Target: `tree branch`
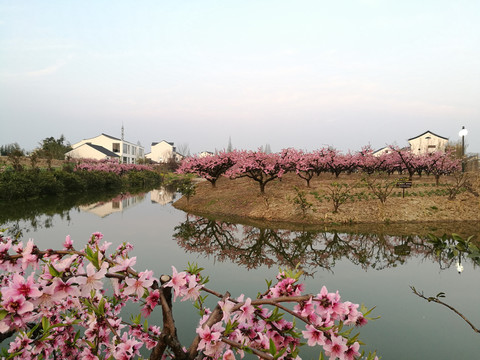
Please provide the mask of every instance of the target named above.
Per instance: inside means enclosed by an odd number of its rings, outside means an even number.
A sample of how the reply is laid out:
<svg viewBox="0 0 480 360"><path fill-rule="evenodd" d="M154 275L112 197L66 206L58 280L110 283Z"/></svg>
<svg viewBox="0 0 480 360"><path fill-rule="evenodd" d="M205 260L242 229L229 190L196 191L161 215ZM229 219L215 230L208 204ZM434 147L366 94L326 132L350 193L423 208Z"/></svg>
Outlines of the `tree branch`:
<svg viewBox="0 0 480 360"><path fill-rule="evenodd" d="M428 297L424 296L423 292L419 293L413 286L410 286L414 294L428 301L429 302L434 302L442 305L448 308L455 313L465 321L476 333L480 333L480 330L475 327L466 317L455 308L452 306L438 299L438 294L437 297Z"/></svg>
<svg viewBox="0 0 480 360"><path fill-rule="evenodd" d="M260 351L256 349L250 348L251 352L261 358L268 360L272 360L275 359L271 355L264 352ZM240 343L236 342L224 337L221 338L222 342L226 343L233 347L240 349L243 349L243 347Z"/></svg>
<svg viewBox="0 0 480 360"><path fill-rule="evenodd" d="M223 312L220 307L217 302L217 304L210 316L203 326L203 327L208 326L210 327L221 320ZM189 359L193 359L197 356L198 352L197 348L200 341L200 337L201 336L197 335L190 346L188 350L188 357ZM222 299L224 301L230 297L230 293L226 292Z"/></svg>

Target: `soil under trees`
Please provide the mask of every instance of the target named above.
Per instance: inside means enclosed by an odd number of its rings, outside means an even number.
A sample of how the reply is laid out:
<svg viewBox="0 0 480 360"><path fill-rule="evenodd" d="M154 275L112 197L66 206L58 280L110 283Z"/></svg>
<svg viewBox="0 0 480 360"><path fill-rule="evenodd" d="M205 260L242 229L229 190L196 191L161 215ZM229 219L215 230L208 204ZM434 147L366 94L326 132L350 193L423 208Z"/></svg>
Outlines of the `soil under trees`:
<svg viewBox="0 0 480 360"><path fill-rule="evenodd" d="M232 179L220 178L214 188L207 181L198 181L196 192L187 202L186 196L179 199L173 206L190 213L207 216L229 217L310 225L339 224L404 223L454 222L466 221L480 222L480 198L473 193L480 193L480 183L478 173L469 176L473 191L461 191L454 200L448 200L448 187L444 184L454 182L454 178L442 177L439 186L435 186L435 178L431 176L413 177L411 188L405 189L405 197L402 197L403 189L395 187L384 204L374 195L358 174L342 175L338 178L329 174L323 174L312 179L308 188L305 181L294 174L290 173L267 184L264 194L261 194L257 183L247 178ZM345 184L344 188L350 189L345 203L341 204L335 213L331 193L332 189L340 184ZM392 175L392 179L401 177L397 175Z"/></svg>

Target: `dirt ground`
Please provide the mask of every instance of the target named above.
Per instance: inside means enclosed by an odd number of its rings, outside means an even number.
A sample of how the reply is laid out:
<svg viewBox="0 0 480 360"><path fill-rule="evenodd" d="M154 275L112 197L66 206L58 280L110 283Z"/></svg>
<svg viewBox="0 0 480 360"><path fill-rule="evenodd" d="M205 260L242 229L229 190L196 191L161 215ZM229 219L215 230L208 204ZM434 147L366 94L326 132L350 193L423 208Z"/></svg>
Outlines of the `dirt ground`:
<svg viewBox="0 0 480 360"><path fill-rule="evenodd" d="M425 195L426 191L437 189L434 178L425 176L413 178L413 186L406 192L425 193L421 196L389 197L384 204L375 199L349 201L340 206L337 212L333 212L333 203L324 199L321 203L310 193L314 191L320 194L328 194L328 187L335 181L352 185L361 181L358 175L341 175L338 180L326 173L312 179L310 188L306 187L306 182L294 174L287 174L280 180L276 179L266 185L265 193L261 195L258 183L248 178L234 179L220 178L215 188L207 181L198 182L195 195L188 200L183 196L173 206L190 213L207 216L230 217L273 222L282 222L308 225L337 224L394 224L468 221L478 223L480 219L479 197L467 192L460 193L455 200L448 200L447 195ZM313 206L304 213L293 201L297 194L294 186L305 193L306 199ZM477 174L471 176L475 189L480 193L480 185ZM369 193L368 188L364 186L354 190ZM452 179L441 178L441 182L452 181ZM401 189L395 189L396 194L400 195Z"/></svg>
<svg viewBox="0 0 480 360"><path fill-rule="evenodd" d="M11 165L11 163L8 157L6 156L0 156L0 169ZM25 166L26 168L30 168L31 166L31 162L29 158L27 157L22 157L20 160L21 165ZM45 159L41 159L39 158L37 163L36 166L40 168L46 168L47 166L47 160ZM52 164L51 162L52 167L61 167L65 161L63 160L52 159Z"/></svg>

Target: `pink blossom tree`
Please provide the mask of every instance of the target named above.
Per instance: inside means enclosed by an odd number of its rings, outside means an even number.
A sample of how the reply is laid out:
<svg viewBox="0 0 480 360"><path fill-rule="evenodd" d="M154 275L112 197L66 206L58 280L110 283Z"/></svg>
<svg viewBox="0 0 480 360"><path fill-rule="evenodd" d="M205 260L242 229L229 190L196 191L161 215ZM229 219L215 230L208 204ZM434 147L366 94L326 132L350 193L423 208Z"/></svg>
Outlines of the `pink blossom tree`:
<svg viewBox="0 0 480 360"><path fill-rule="evenodd" d="M310 183L311 179L315 176L317 167L316 168L318 157L313 153L307 153L300 150L290 149L284 149L281 154L281 157L284 163L284 167L290 171L295 172L298 176L306 181L308 187L310 187Z"/></svg>
<svg viewBox="0 0 480 360"><path fill-rule="evenodd" d="M350 172L356 167L355 158L351 153L343 154L339 151L333 148L323 148L316 153L322 158L323 162L328 170L338 178L342 172Z"/></svg>
<svg viewBox="0 0 480 360"><path fill-rule="evenodd" d="M383 166L387 160L388 156L387 154L383 154L379 156L375 156L373 150L370 146L366 146L354 156L356 157L355 162L358 169L368 174L372 174L376 172L384 170Z"/></svg>
<svg viewBox="0 0 480 360"><path fill-rule="evenodd" d="M280 155L276 153L267 154L260 151L237 151L234 156L234 160L235 164L226 172L226 175L232 178L236 178L247 177L259 183L261 193L264 193L266 184L282 176L287 170L287 168L284 161Z"/></svg>
<svg viewBox="0 0 480 360"><path fill-rule="evenodd" d="M419 166L418 157L414 154L408 149L396 147L397 146L389 146L392 150L390 157L392 163L395 164L396 168L400 170L400 171L405 170L409 173L409 179L412 180L413 176L417 170L418 164Z"/></svg>
<svg viewBox="0 0 480 360"><path fill-rule="evenodd" d="M454 154L454 150L449 151L445 152L438 151L433 153L426 154L424 160L425 172L428 174L433 174L435 177L437 187L439 184L440 176L444 175L448 175L460 170L461 168L461 159L456 158Z"/></svg>
<svg viewBox="0 0 480 360"><path fill-rule="evenodd" d="M214 188L217 180L224 175L227 170L234 165L234 152L222 152L216 155L201 157L191 157L184 160L177 171L177 173L184 174L195 174L205 179L211 183Z"/></svg>
<svg viewBox="0 0 480 360"><path fill-rule="evenodd" d="M310 346L319 346L330 359L360 359L358 335L351 335L351 330L345 331L344 326L363 326L367 321L368 311L349 301L342 301L338 292L329 292L324 286L318 294L304 294L304 285L299 282L301 272L281 271L274 285L270 282L266 291L253 299L244 295L233 297L227 292L222 294L206 287L206 279L202 277L200 268L191 265L187 271L178 271L172 266L172 274L155 278L152 271L135 272L136 258L128 256L133 246L123 243L109 256L106 251L112 243L102 242L102 234L96 232L82 250L76 250L71 239L67 237L61 250L39 250L31 239L25 244L0 234L0 267L1 271L0 332L5 337L15 335L8 349L11 358L26 359L78 359L132 359L139 356L142 348L151 350L150 359L174 359L191 360L199 358L220 359L235 359L235 354L242 356L246 350L263 359L289 359L297 357L303 339ZM200 320L196 329L196 336L188 347L183 346L177 334L172 309L173 303L177 298L194 302L200 313ZM141 305L140 313L129 322L122 319L121 312L129 301ZM159 307L163 316L163 328L144 322ZM216 298L213 309L207 307L206 297L201 292L209 294ZM294 322L286 319L286 313L304 325L305 330L298 329ZM110 279L111 291L106 290L106 279ZM376 358L374 354L368 354L367 359ZM295 304L292 309L287 303Z"/></svg>

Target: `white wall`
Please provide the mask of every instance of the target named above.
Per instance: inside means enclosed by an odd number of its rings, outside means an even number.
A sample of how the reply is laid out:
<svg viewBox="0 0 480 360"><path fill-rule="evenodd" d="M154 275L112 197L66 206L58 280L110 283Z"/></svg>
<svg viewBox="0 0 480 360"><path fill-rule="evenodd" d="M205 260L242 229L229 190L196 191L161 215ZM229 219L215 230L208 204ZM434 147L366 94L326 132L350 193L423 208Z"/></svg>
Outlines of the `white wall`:
<svg viewBox="0 0 480 360"><path fill-rule="evenodd" d="M430 133L427 133L419 137L409 141L411 148L412 153L416 155L421 154L439 151L445 151L446 146L448 142L448 140L438 137Z"/></svg>
<svg viewBox="0 0 480 360"><path fill-rule="evenodd" d="M173 155L173 146L168 143L169 142L163 141L151 147L151 151L150 153L146 155L146 157L156 162L162 163L163 162L167 162Z"/></svg>

